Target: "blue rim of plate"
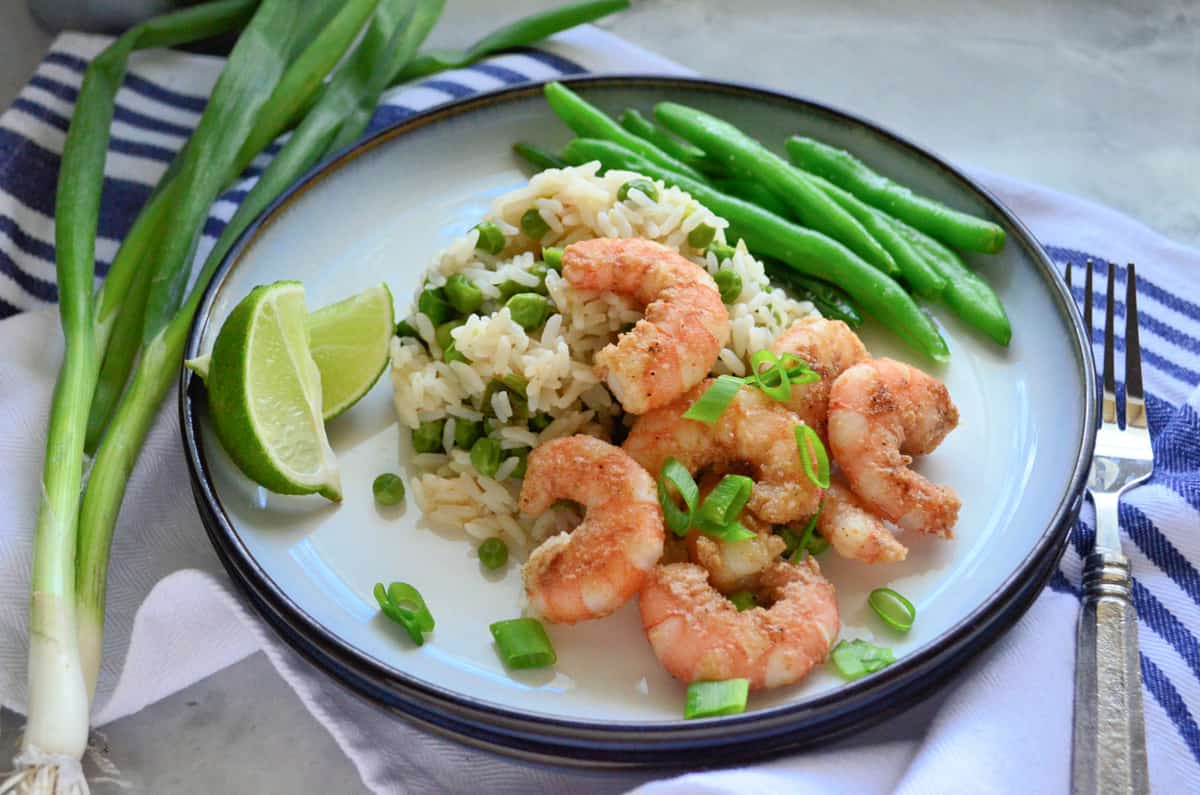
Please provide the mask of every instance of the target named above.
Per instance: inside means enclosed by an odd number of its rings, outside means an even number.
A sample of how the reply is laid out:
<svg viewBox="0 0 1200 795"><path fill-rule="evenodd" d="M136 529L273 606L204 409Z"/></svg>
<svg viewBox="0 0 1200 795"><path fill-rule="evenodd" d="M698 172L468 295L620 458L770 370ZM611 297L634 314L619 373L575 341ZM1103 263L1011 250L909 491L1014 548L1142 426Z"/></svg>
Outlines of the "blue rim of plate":
<svg viewBox="0 0 1200 795"><path fill-rule="evenodd" d="M1095 443L1096 379L1089 340L1073 301L1041 246L1015 215L986 190L944 160L904 138L859 117L816 102L749 85L696 78L633 75L618 77L584 76L563 80L581 93L608 88L691 89L770 102L867 130L937 169L983 201L1005 224L1013 245L1021 246L1040 272L1072 334L1084 395L1084 428L1068 487L1036 544L1017 569L983 603L934 642L874 674L812 699L719 718L653 723L588 722L512 710L418 680L352 646L293 602L253 557L221 505L198 434L198 405L206 401L200 381L181 366L178 409L194 497L212 544L234 583L286 642L318 668L369 701L432 730L476 746L531 760L598 767L713 766L772 756L842 737L903 711L948 680L948 676L1010 629L1039 595L1057 567L1082 501L1083 489ZM391 125L327 159L275 200L238 239L210 283L189 334L185 358L196 356L211 307L223 281L255 238L298 196L359 155L413 131L476 110L541 95L543 83L530 83L448 103Z"/></svg>

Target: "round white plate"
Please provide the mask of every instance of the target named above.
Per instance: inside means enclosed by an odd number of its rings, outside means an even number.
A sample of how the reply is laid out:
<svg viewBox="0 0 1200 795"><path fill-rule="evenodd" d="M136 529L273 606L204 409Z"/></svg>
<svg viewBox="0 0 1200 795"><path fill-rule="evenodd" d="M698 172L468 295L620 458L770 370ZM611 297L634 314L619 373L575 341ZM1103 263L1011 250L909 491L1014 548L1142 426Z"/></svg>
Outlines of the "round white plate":
<svg viewBox="0 0 1200 795"><path fill-rule="evenodd" d="M671 760L700 745L726 756L768 752L817 736L825 737L901 707L1012 623L1051 573L1075 511L1093 440L1090 421L1093 380L1080 326L1045 256L1017 220L970 181L937 159L866 123L804 101L737 86L681 79L601 78L574 82L583 96L612 112L671 99L711 110L775 147L797 131L842 147L913 189L1004 225L1010 241L1001 255L969 257L1003 298L1015 328L1012 345L1004 350L967 329L938 306L932 310L953 352L950 365L932 371L946 382L960 410L962 423L918 469L961 495L963 507L953 542L903 536L912 553L902 564L867 566L825 554L821 566L836 585L845 638L864 637L894 649L901 662L851 685L820 668L798 686L753 695L745 715L706 721L681 721L684 687L662 671L646 642L633 603L605 620L548 629L560 659L552 670L506 671L493 647L488 624L520 615L522 599L517 561L497 575L484 572L464 534L432 529L413 505L392 510L375 506L370 483L382 471L408 472L409 441L393 419L390 379L384 377L361 403L328 426L342 472L345 500L336 506L320 498L274 496L245 479L221 450L207 416L202 386L185 372L180 411L199 504L219 553L255 603L290 641L338 678L379 701L455 734L519 752L618 763ZM225 316L254 286L282 279L302 280L311 310L383 281L392 288L402 317L434 253L479 221L494 197L521 185L529 174L509 149L518 139L559 146L569 138L534 86L469 100L402 123L347 152L302 181L250 229L213 283L192 333L188 356L208 351ZM437 619L437 629L419 649L377 611L372 585L396 579L417 585ZM919 618L907 636L888 630L866 606L866 593L886 584L911 598ZM931 366L870 323L863 336L872 352Z"/></svg>

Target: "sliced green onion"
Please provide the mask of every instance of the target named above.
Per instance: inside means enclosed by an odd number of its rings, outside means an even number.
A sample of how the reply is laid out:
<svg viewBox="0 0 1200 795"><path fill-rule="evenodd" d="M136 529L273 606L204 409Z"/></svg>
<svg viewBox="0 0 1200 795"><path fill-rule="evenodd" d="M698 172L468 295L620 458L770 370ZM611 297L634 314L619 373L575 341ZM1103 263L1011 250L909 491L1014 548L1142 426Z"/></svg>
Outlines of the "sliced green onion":
<svg viewBox="0 0 1200 795"><path fill-rule="evenodd" d="M544 247L542 250L542 258L544 263L548 268L557 272L561 272L562 268L562 263L563 249L558 247Z"/></svg>
<svg viewBox="0 0 1200 795"><path fill-rule="evenodd" d="M779 357L786 370L788 379L792 385L812 383L820 380L820 374L813 370L809 364L794 353L788 352L782 352Z"/></svg>
<svg viewBox="0 0 1200 795"><path fill-rule="evenodd" d="M757 387L772 399L781 402L785 402L791 399L791 382L784 364L774 352L766 349L754 352L751 356L750 361L751 374L748 379L752 379ZM763 365L768 365L767 369L763 370Z"/></svg>
<svg viewBox="0 0 1200 795"><path fill-rule="evenodd" d="M545 413L539 413L530 417L527 424L528 429L532 432L539 433L543 431L552 424L554 418L550 415Z"/></svg>
<svg viewBox="0 0 1200 795"><path fill-rule="evenodd" d="M435 622L423 598L415 588L408 583L394 582L385 588L381 582L374 586L373 593L383 613L389 618L402 626L416 645L424 645L424 633L433 631Z"/></svg>
<svg viewBox="0 0 1200 795"><path fill-rule="evenodd" d="M743 590L731 594L728 598L734 605L739 612L751 609L756 606L756 601L754 595L749 591Z"/></svg>
<svg viewBox="0 0 1200 795"><path fill-rule="evenodd" d="M785 542L785 549L783 553L783 557L788 558L801 546L801 536L799 536L788 527L781 526L774 529L775 534L781 537Z"/></svg>
<svg viewBox="0 0 1200 795"><path fill-rule="evenodd" d="M393 506L405 501L405 489L402 479L394 473L383 473L373 480L372 489L375 501L380 505L387 506Z"/></svg>
<svg viewBox="0 0 1200 795"><path fill-rule="evenodd" d="M542 624L535 619L527 618L520 618L493 623L489 627L501 659L508 668L515 669L537 668L553 665L557 660L556 654Z"/></svg>
<svg viewBox="0 0 1200 795"><path fill-rule="evenodd" d="M878 647L862 639L857 639L850 641L841 641L832 651L830 657L831 662L840 675L851 682L881 669L895 662L895 656L891 649Z"/></svg>
<svg viewBox="0 0 1200 795"><path fill-rule="evenodd" d="M507 545L503 540L497 537L492 537L485 540L478 548L478 556L482 565L489 570L496 570L502 567L507 561L509 552Z"/></svg>
<svg viewBox="0 0 1200 795"><path fill-rule="evenodd" d="M623 184L618 191L618 201L622 202L626 201L631 190L638 190L652 202L657 202L659 197L658 190L654 183L644 179L633 179Z"/></svg>
<svg viewBox="0 0 1200 795"><path fill-rule="evenodd" d="M916 610L912 603L906 598L895 590L888 588L880 588L872 591L868 597L868 603L872 610L888 625L901 632L908 632L912 627L916 617Z"/></svg>
<svg viewBox="0 0 1200 795"><path fill-rule="evenodd" d="M688 686L684 714L685 719L712 717L741 713L745 710L749 691L749 679L731 679L719 681L704 681L694 682Z"/></svg>
<svg viewBox="0 0 1200 795"><path fill-rule="evenodd" d="M543 218L539 211L536 207L531 207L522 216L520 220L521 227L527 236L534 240L540 240L549 230L549 226Z"/></svg>
<svg viewBox="0 0 1200 795"><path fill-rule="evenodd" d="M733 376L721 375L714 382L683 415L684 419L696 420L708 424L712 424L716 422L736 396L743 384L741 380Z"/></svg>
<svg viewBox="0 0 1200 795"><path fill-rule="evenodd" d="M788 533L797 540L793 548L792 546L790 561L793 563L799 563L808 554L811 543L815 535L815 530L820 513L819 509L808 521L802 533L797 537L793 534Z"/></svg>
<svg viewBox="0 0 1200 795"><path fill-rule="evenodd" d="M482 475L486 477L493 477L499 468L502 452L501 443L497 440L489 438L481 438L474 442L470 450L469 456L473 467Z"/></svg>
<svg viewBox="0 0 1200 795"><path fill-rule="evenodd" d="M830 542L819 533L815 533L809 541L806 548L811 555L815 557L826 551L830 546Z"/></svg>
<svg viewBox="0 0 1200 795"><path fill-rule="evenodd" d="M706 224L700 224L690 231L687 238L688 245L697 249L704 249L712 243L716 232L715 228Z"/></svg>
<svg viewBox="0 0 1200 795"><path fill-rule="evenodd" d="M680 537L686 536L691 526L699 492L698 486L685 466L673 458L668 458L664 463L659 475L657 486L658 499L663 510L665 523L670 530ZM672 485L686 506L686 512L677 505L675 497L671 494L668 484Z"/></svg>
<svg viewBox="0 0 1200 795"><path fill-rule="evenodd" d="M494 222L484 220L473 228L479 232L476 249L493 255L498 254L504 249L506 242L504 234Z"/></svg>
<svg viewBox="0 0 1200 795"><path fill-rule="evenodd" d="M505 387L522 398L527 398L527 394L528 380L518 374L512 373L505 373L499 380Z"/></svg>
<svg viewBox="0 0 1200 795"><path fill-rule="evenodd" d="M803 423L795 427L795 435L800 454L802 464L805 474L813 484L822 489L827 489L830 484L830 463L827 452L818 434L809 426Z"/></svg>
<svg viewBox="0 0 1200 795"><path fill-rule="evenodd" d="M750 498L753 488L753 479L739 475L726 475L701 503L693 518L693 525L706 534L728 542L744 540L756 537L736 520Z"/></svg>

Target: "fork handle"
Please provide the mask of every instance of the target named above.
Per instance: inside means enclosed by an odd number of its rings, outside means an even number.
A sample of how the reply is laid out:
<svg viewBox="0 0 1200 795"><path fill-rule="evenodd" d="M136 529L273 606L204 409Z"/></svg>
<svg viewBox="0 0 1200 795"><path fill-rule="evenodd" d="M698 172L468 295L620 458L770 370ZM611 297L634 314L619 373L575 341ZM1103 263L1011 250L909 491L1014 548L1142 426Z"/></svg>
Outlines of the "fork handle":
<svg viewBox="0 0 1200 795"><path fill-rule="evenodd" d="M1077 795L1139 795L1149 792L1136 614L1132 603L1130 567L1127 557L1117 552L1094 552L1086 558L1083 571L1083 604L1077 632L1076 678L1074 712L1074 739L1072 761L1072 794Z"/></svg>

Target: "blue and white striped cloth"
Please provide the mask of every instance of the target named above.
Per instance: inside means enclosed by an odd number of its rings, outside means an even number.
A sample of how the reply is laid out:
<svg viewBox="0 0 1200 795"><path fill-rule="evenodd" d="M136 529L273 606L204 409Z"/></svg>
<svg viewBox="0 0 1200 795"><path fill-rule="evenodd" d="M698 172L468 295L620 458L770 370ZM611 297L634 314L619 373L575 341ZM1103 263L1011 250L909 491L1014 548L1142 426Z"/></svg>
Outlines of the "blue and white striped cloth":
<svg viewBox="0 0 1200 795"><path fill-rule="evenodd" d="M239 605L205 541L187 491L174 414L168 410L155 426L133 480L116 542L97 724L121 717L262 648L356 764L367 786L377 792L465 791L475 789L546 791L632 786L658 777L651 773L576 773L496 759L417 731L361 704L313 673ZM988 174L976 174L1032 228L1058 262L1137 261L1147 399L1156 459L1155 476L1121 505L1121 523L1135 570L1152 779L1157 792L1200 791L1200 523L1200 253L1168 242L1130 219L1076 199ZM1081 556L1090 546L1093 533L1086 508L1058 574L1022 623L943 695L853 742L757 767L647 783L645 792L954 792L1063 791L1068 781L1072 652ZM25 611L32 530L49 397L61 347L55 313L53 207L59 157L83 70L107 40L68 34L60 38L0 122L0 451L9 491L0 507L0 707L24 707ZM195 124L222 63L217 59L166 52L137 53L118 99L107 165L97 247L97 279L101 278L152 186ZM391 92L376 114L373 128L456 98L520 82L583 72L683 72L677 66L591 27L561 36L545 49L511 54ZM214 206L198 256L203 257L273 148Z"/></svg>

